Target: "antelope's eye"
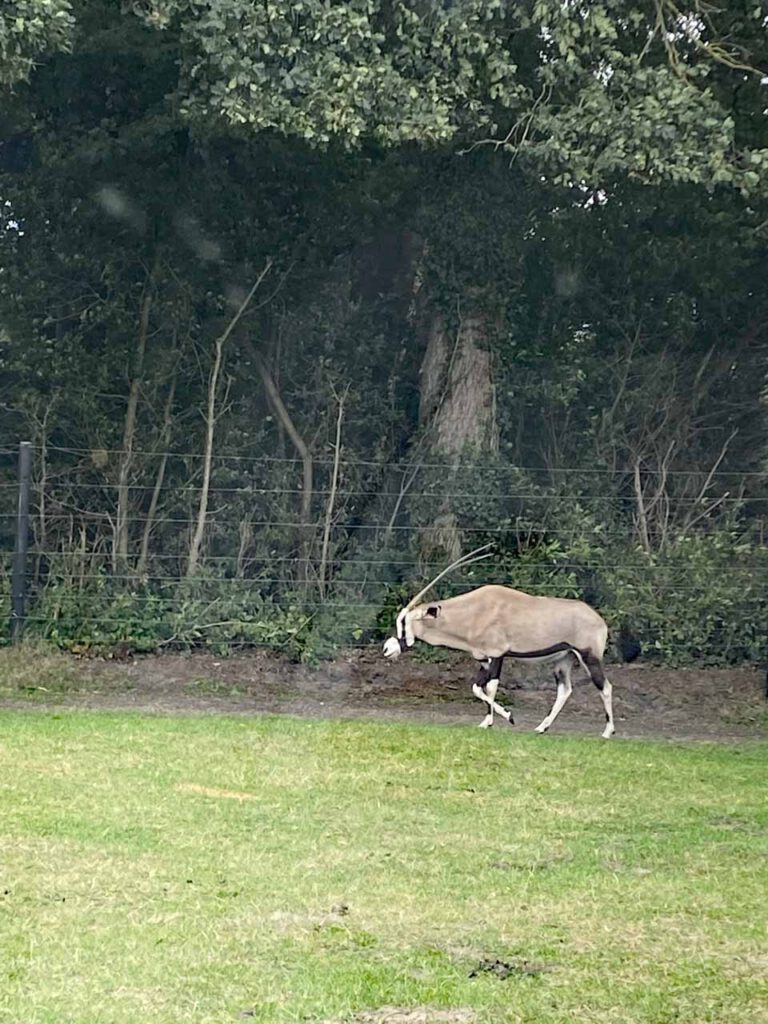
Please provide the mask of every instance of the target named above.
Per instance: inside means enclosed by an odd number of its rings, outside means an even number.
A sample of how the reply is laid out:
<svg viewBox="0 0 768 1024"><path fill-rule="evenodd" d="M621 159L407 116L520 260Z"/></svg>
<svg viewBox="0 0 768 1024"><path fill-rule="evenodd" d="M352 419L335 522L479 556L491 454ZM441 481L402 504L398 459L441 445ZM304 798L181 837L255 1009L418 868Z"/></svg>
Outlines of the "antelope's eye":
<svg viewBox="0 0 768 1024"><path fill-rule="evenodd" d="M433 606L429 606L426 611L426 616L431 617L437 618L440 612L440 605L435 605Z"/></svg>

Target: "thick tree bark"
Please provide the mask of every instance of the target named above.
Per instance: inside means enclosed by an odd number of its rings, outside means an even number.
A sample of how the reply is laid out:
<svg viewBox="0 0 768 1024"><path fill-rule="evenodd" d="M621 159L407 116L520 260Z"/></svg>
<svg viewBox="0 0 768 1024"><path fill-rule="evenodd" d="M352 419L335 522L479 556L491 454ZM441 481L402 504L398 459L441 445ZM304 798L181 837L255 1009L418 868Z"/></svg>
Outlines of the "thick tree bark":
<svg viewBox="0 0 768 1024"><path fill-rule="evenodd" d="M495 398L490 351L485 347L491 326L489 316L482 312L474 312L461 318L455 339L448 336L443 318L438 314L431 322L427 348L421 370L420 420L429 429L430 447L436 454L457 458L466 450L498 452L498 429L496 421Z"/></svg>
<svg viewBox="0 0 768 1024"><path fill-rule="evenodd" d="M495 327L493 315L477 305L461 317L454 337L449 334L443 316L437 313L430 321L427 347L421 369L420 421L424 434L424 445L429 457L448 464L441 480L448 483L446 473L455 472L463 456L477 461L485 454L498 453L499 441L492 364L488 341ZM431 527L425 534L422 546L426 554L433 549L444 550L451 559L458 557L461 550L461 538L456 516L451 506L450 487L443 490L444 496Z"/></svg>

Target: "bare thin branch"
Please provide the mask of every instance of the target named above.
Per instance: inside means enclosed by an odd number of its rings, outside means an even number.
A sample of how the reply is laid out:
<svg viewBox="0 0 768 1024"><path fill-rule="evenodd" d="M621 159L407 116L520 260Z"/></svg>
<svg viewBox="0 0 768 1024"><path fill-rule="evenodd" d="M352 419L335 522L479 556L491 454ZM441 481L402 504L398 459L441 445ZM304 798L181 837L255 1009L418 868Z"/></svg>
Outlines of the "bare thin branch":
<svg viewBox="0 0 768 1024"><path fill-rule="evenodd" d="M217 393L225 343L244 313L262 282L272 266L272 259L268 258L263 269L224 331L215 343L214 360L209 376L206 421L206 432L203 465L203 477L195 529L190 544L186 575L191 578L196 572L203 540L208 511L208 502L213 454L214 436L217 417L216 412Z"/></svg>
<svg viewBox="0 0 768 1024"><path fill-rule="evenodd" d="M342 395L335 395L338 405L333 467L331 486L326 508L320 563L318 573L319 588L321 596L325 598L326 570L332 520L338 482L341 447L341 432L344 410L344 404L349 391L348 383Z"/></svg>

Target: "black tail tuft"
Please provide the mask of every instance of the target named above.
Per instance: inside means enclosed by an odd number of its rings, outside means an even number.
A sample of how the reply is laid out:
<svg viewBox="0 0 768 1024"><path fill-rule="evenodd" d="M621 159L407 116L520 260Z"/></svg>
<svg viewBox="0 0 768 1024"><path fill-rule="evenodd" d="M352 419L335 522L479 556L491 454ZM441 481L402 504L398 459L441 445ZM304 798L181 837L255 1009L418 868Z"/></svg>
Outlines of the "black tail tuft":
<svg viewBox="0 0 768 1024"><path fill-rule="evenodd" d="M624 662L631 663L639 657L642 651L641 644L635 635L630 631L628 627L623 626L620 631L618 641L618 647Z"/></svg>

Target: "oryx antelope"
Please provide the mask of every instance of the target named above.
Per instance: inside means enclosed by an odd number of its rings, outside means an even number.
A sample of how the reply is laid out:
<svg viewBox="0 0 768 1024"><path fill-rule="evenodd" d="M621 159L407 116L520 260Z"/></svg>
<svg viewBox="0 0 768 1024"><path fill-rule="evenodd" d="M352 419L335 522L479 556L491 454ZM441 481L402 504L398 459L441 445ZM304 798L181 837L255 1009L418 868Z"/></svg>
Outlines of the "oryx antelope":
<svg viewBox="0 0 768 1024"><path fill-rule="evenodd" d="M602 662L608 634L606 623L598 613L580 600L533 596L504 586L486 585L447 600L417 603L441 578L454 569L489 556L479 554L485 548L479 548L448 566L412 599L397 615L396 635L385 642L383 652L387 658L396 658L419 639L431 645L466 651L481 665L472 682L473 694L489 707L480 727L492 726L495 712L514 725L512 715L495 701L504 659L527 663L549 663L553 667L558 692L551 710L535 731L545 733L556 719L572 692L571 672L577 664L584 668L599 691L604 706L606 723L602 736L607 739L613 735L612 687L605 674Z"/></svg>

